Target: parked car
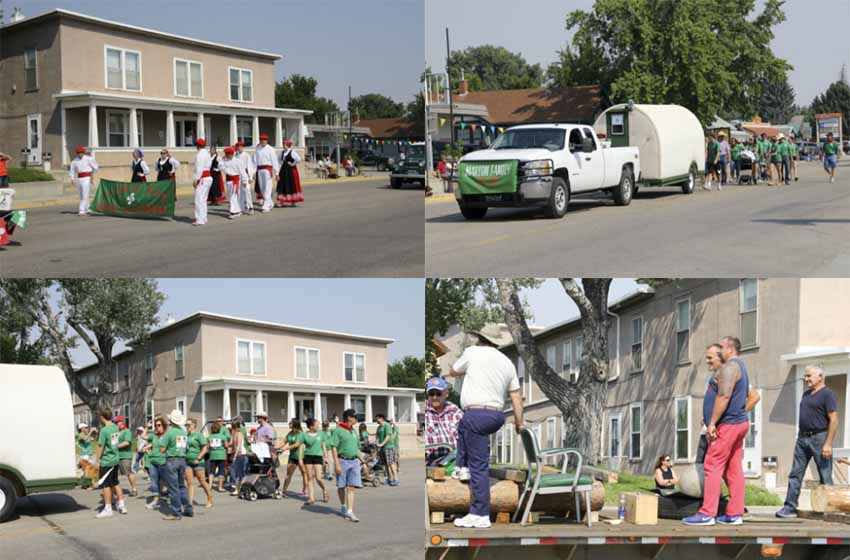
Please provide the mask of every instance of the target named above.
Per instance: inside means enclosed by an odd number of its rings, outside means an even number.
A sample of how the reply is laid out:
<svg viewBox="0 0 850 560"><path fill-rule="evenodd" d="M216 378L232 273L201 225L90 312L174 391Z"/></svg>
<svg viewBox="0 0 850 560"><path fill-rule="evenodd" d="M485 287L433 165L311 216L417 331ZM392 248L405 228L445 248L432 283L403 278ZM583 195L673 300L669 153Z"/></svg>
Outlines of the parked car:
<svg viewBox="0 0 850 560"><path fill-rule="evenodd" d="M370 166L374 166L379 171L384 171L388 169L394 158L369 150L361 150L356 153L361 165Z"/></svg>
<svg viewBox="0 0 850 560"><path fill-rule="evenodd" d="M401 155L392 167L390 177L390 186L393 188L400 188L404 182L418 182L424 189L426 181L426 164L425 143L413 143L408 146L402 159Z"/></svg>
<svg viewBox="0 0 850 560"><path fill-rule="evenodd" d="M599 191L609 191L618 205L628 205L631 201L636 179L641 173L639 152L637 147L603 147L591 126L571 124L546 124L542 125L523 125L509 128L487 149L470 153L460 159L458 169L459 188L454 191L462 216L468 219L480 219L485 216L489 207L535 207L541 209L547 217L558 218L565 216L571 195Z"/></svg>

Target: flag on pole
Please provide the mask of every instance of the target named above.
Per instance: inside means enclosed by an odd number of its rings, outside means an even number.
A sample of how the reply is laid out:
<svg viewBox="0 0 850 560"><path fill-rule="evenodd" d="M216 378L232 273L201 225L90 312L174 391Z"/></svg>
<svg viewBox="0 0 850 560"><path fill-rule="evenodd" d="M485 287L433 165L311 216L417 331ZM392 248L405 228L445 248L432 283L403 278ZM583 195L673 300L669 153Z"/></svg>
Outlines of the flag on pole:
<svg viewBox="0 0 850 560"><path fill-rule="evenodd" d="M16 210L11 213L9 217L9 221L22 229L26 229L27 225L27 212L24 210Z"/></svg>

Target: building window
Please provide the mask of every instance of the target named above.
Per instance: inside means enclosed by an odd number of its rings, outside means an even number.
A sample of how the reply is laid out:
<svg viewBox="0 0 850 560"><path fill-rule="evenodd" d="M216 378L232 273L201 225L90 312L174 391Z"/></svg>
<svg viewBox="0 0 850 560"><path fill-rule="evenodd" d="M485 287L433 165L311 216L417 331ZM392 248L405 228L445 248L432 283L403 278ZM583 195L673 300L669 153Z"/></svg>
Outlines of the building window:
<svg viewBox="0 0 850 560"><path fill-rule="evenodd" d="M237 137L242 141L245 146L252 146L255 140L253 137L253 118L237 117Z"/></svg>
<svg viewBox="0 0 850 560"><path fill-rule="evenodd" d="M637 317L632 320L632 345L631 349L632 363L632 372L640 372L643 368L642 358L643 342L643 321L642 317Z"/></svg>
<svg viewBox="0 0 850 560"><path fill-rule="evenodd" d="M129 111L106 110L107 126L107 147L125 147L129 146ZM142 113L137 110L137 122L138 126L137 135L137 142L139 146L143 146L143 132L144 126Z"/></svg>
<svg viewBox="0 0 850 560"><path fill-rule="evenodd" d="M365 421L366 397L351 397L351 405L354 410L356 415L359 422Z"/></svg>
<svg viewBox="0 0 850 560"><path fill-rule="evenodd" d="M146 400L145 407L145 423L147 424L152 422L155 414L154 407L154 400Z"/></svg>
<svg viewBox="0 0 850 560"><path fill-rule="evenodd" d="M613 458L620 457L621 451L620 452L621 447L620 442L621 419L620 415L614 415L609 418L608 442L608 455Z"/></svg>
<svg viewBox="0 0 850 560"><path fill-rule="evenodd" d="M572 343L571 339L567 339L563 344L562 348L563 354L563 360L561 372L561 378L571 378L571 374L573 366L572 359Z"/></svg>
<svg viewBox="0 0 850 560"><path fill-rule="evenodd" d="M230 67L229 72L230 99L234 101L249 102L253 102L252 91L252 70Z"/></svg>
<svg viewBox="0 0 850 560"><path fill-rule="evenodd" d="M33 91L38 89L37 68L37 52L35 48L29 48L24 50L25 82L25 91Z"/></svg>
<svg viewBox="0 0 850 560"><path fill-rule="evenodd" d="M266 375L266 347L265 343L261 342L242 340L237 340L237 365L239 374L252 375Z"/></svg>
<svg viewBox="0 0 850 560"><path fill-rule="evenodd" d="M176 96L185 97L192 97L203 98L203 64L199 62L174 58L174 92Z"/></svg>
<svg viewBox="0 0 850 560"><path fill-rule="evenodd" d="M526 371L524 360L520 357L518 357L517 365L518 377L522 386L522 393L523 397L526 402L531 402L532 394L532 380L530 371Z"/></svg>
<svg viewBox="0 0 850 560"><path fill-rule="evenodd" d="M678 363L685 363L690 361L690 355L689 350L690 344L691 315L690 298L677 301L676 307L676 324L677 328L676 339L677 359Z"/></svg>
<svg viewBox="0 0 850 560"><path fill-rule="evenodd" d="M255 392L237 392L237 415L241 416L244 419L253 419L255 416Z"/></svg>
<svg viewBox="0 0 850 560"><path fill-rule="evenodd" d="M577 335L573 340L573 361L574 365L570 377L571 382L576 383L579 377L582 364L583 346L583 335Z"/></svg>
<svg viewBox="0 0 850 560"><path fill-rule="evenodd" d="M641 459L641 442L642 420L642 403L633 403L630 408L630 452L629 457L632 459Z"/></svg>
<svg viewBox="0 0 850 560"><path fill-rule="evenodd" d="M182 344L175 346L175 379L184 378L184 347Z"/></svg>
<svg viewBox="0 0 850 560"><path fill-rule="evenodd" d="M365 354L360 353L344 352L344 373L345 381L360 383L365 383Z"/></svg>
<svg viewBox="0 0 850 560"><path fill-rule="evenodd" d="M553 344L546 347L546 362L550 369L555 370L556 368L556 346Z"/></svg>
<svg viewBox="0 0 850 560"><path fill-rule="evenodd" d="M740 327L742 348L749 348L757 346L758 342L758 288L757 279L741 279L739 289Z"/></svg>
<svg viewBox="0 0 850 560"><path fill-rule="evenodd" d="M544 449L552 449L556 447L556 422L557 418L553 416L546 419L546 427L545 442L540 443ZM554 455L547 456L547 463L555 464L558 461L558 457Z"/></svg>
<svg viewBox="0 0 850 560"><path fill-rule="evenodd" d="M180 397L176 398L176 409L185 417L187 414L187 397L183 396L185 397Z"/></svg>
<svg viewBox="0 0 850 560"><path fill-rule="evenodd" d="M138 51L134 51L106 46L105 51L106 85L107 89L118 89L132 91L141 91L141 55Z"/></svg>
<svg viewBox="0 0 850 560"><path fill-rule="evenodd" d="M129 429L132 425L132 422L130 412L131 408L129 403L125 403L122 407L122 414L125 419L125 424Z"/></svg>
<svg viewBox="0 0 850 560"><path fill-rule="evenodd" d="M691 423L690 418L691 411L690 402L690 397L684 397L675 399L675 410L676 414L675 423L675 460L680 461L688 461L690 456L690 427Z"/></svg>
<svg viewBox="0 0 850 560"><path fill-rule="evenodd" d="M318 380L320 375L319 358L319 350L310 348L300 347L295 347L295 360L296 378L312 380Z"/></svg>
<svg viewBox="0 0 850 560"><path fill-rule="evenodd" d="M151 385L154 366L154 358L152 353L147 353L145 360L145 385Z"/></svg>

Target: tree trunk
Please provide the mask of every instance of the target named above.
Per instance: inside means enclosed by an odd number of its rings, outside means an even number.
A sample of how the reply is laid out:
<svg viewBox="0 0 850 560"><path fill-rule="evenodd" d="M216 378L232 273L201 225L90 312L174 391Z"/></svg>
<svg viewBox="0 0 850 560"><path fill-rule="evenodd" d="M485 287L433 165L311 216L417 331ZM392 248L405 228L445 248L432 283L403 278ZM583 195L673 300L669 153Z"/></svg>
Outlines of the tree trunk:
<svg viewBox="0 0 850 560"><path fill-rule="evenodd" d="M850 513L850 485L818 485L812 490L811 497L812 510L821 513L832 513L837 512Z"/></svg>

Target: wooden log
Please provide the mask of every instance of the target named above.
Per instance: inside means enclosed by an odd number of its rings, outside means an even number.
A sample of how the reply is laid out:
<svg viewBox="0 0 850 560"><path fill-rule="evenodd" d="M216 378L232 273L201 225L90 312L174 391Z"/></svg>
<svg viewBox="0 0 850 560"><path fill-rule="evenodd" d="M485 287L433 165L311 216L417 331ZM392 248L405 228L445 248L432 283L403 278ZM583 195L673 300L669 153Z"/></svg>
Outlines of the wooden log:
<svg viewBox="0 0 850 560"><path fill-rule="evenodd" d="M823 513L804 510L799 510L797 511L799 519L794 521L802 522L801 519L807 519L816 520L821 522L840 523L850 525L850 514L837 512L833 513Z"/></svg>
<svg viewBox="0 0 850 560"><path fill-rule="evenodd" d="M444 467L426 467L426 478L437 481L442 481L446 479L446 472Z"/></svg>
<svg viewBox="0 0 850 560"><path fill-rule="evenodd" d="M511 514L508 512L497 512L495 522L498 524L506 524L510 523L511 519Z"/></svg>
<svg viewBox="0 0 850 560"><path fill-rule="evenodd" d="M850 513L850 485L819 485L812 490L811 497L812 510L821 513L832 513L837 512L846 513Z"/></svg>
<svg viewBox="0 0 850 560"><path fill-rule="evenodd" d="M571 515L575 513L575 500L572 493L567 493L563 494L554 494L540 495L536 496L532 507L532 511L546 512L551 514L560 515L566 514ZM600 511L604 505L605 497L605 492L604 485L598 481L594 481L592 486L591 495L591 511ZM580 504L580 513L584 514L586 510L584 496L580 494L579 498Z"/></svg>
<svg viewBox="0 0 850 560"><path fill-rule="evenodd" d="M496 466L489 469L489 474L490 478L494 478L500 480L508 480L521 483L525 481L527 476L527 470L505 467L500 467Z"/></svg>
<svg viewBox="0 0 850 560"><path fill-rule="evenodd" d="M471 498L468 484L452 479L441 482L427 481L426 488L428 499L429 511L442 511L448 513L465 513L469 510ZM513 513L518 505L521 486L514 482L505 480L491 483L491 511L496 513L503 512ZM559 494L537 495L532 506L532 511L544 512L558 515L575 514L575 501L572 493ZM603 508L605 497L605 489L601 482L594 481L591 493L591 511L598 511ZM581 513L585 512L584 498L580 496L580 503Z"/></svg>

